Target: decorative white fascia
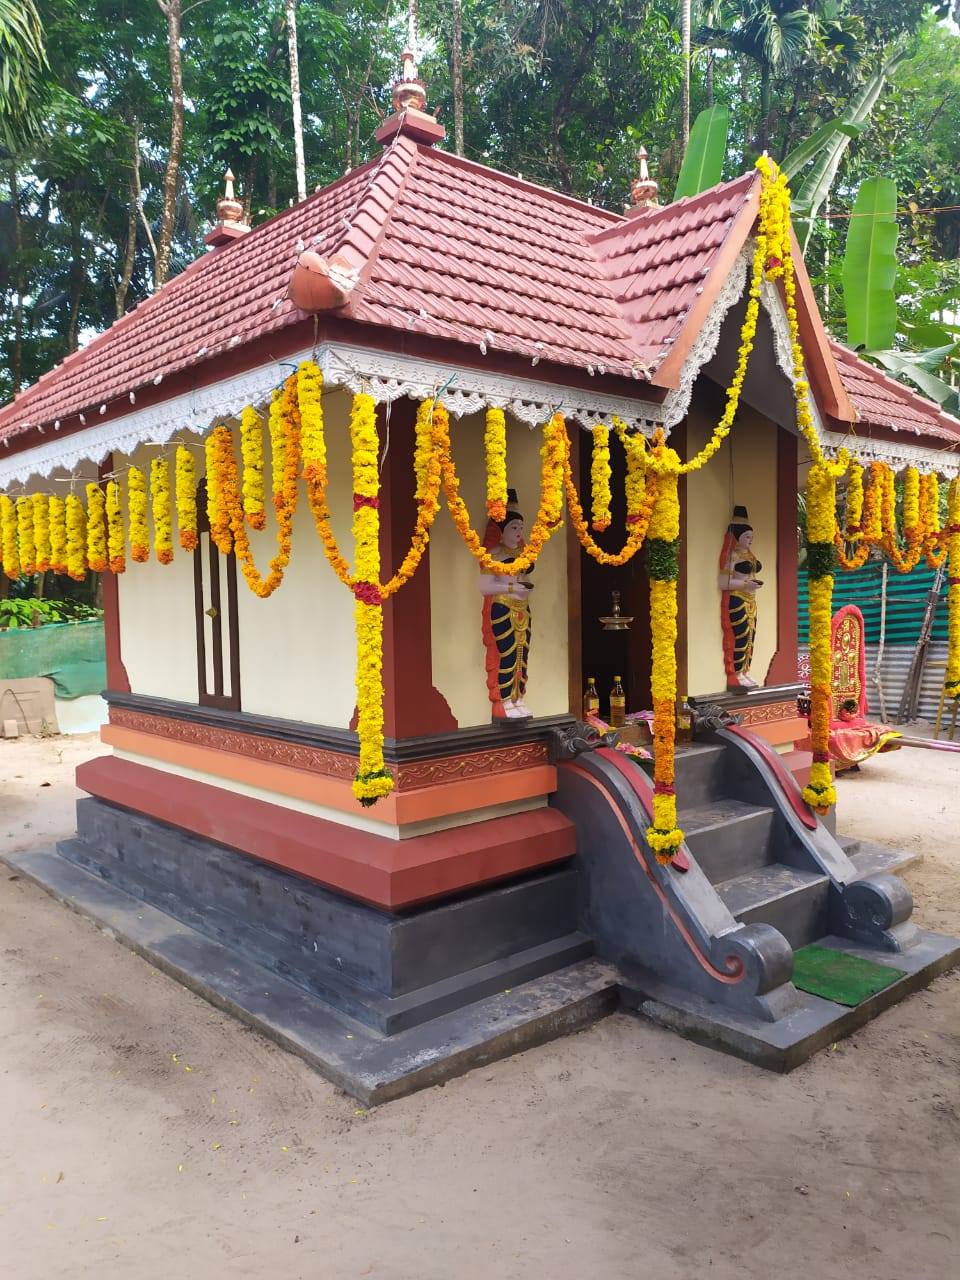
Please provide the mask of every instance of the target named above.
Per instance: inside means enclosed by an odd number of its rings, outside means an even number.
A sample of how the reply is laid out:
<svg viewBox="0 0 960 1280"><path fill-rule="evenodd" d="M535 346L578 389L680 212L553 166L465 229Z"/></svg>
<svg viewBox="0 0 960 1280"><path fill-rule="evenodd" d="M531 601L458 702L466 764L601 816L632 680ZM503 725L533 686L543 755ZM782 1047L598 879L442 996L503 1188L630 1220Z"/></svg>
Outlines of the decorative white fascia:
<svg viewBox="0 0 960 1280"><path fill-rule="evenodd" d="M70 474L83 462L98 464L113 452L129 456L142 442L168 443L177 433L192 432L202 436L219 423L234 420L246 405L262 406L300 361L313 357L321 367L326 384L372 395L377 403L390 403L406 395L420 400L440 393L450 412L458 417L496 406L534 428L557 411L587 427L609 423L614 416L649 433L663 421L664 405L517 377L511 377L332 342L314 352L308 349L161 402L62 438L48 427L49 438L43 443L8 456L0 448L0 490L60 471Z"/></svg>
<svg viewBox="0 0 960 1280"><path fill-rule="evenodd" d="M826 431L821 433L823 446L834 451L846 447L862 462L883 461L896 471L912 465L921 471L935 471L945 477L960 476L960 455L947 445L942 449L914 444L888 441L856 434L843 434Z"/></svg>

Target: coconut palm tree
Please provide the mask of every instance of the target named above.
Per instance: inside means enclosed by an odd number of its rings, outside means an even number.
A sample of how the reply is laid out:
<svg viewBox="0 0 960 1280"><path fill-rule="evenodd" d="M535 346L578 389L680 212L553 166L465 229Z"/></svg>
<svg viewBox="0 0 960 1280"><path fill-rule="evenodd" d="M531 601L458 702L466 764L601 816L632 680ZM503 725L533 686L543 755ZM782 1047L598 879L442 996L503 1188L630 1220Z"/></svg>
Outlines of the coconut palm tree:
<svg viewBox="0 0 960 1280"><path fill-rule="evenodd" d="M0 138L8 149L13 151L38 131L40 121L38 85L47 64L41 20L34 0L0 0Z"/></svg>

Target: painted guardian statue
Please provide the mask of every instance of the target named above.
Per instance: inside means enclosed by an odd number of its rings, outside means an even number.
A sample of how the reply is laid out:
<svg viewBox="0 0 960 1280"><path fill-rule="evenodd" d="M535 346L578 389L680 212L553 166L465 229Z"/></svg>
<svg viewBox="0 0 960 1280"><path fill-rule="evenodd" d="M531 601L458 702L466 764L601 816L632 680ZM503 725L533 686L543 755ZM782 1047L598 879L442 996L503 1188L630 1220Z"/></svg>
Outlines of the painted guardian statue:
<svg viewBox="0 0 960 1280"><path fill-rule="evenodd" d="M529 719L532 714L525 704L531 625L529 597L534 585L526 574L513 576L480 573L480 588L483 599L483 637L486 654L487 685L492 706L492 719ZM489 520L484 543L493 558L509 565L524 548L524 516L519 512L517 492L510 488L505 517L502 521Z"/></svg>
<svg viewBox="0 0 960 1280"><path fill-rule="evenodd" d="M732 520L724 536L719 563L719 585L721 592L721 613L725 669L728 689L757 688L757 681L750 676L758 616L756 593L763 584L758 575L762 566L752 549L754 531L748 520L747 507L735 505Z"/></svg>

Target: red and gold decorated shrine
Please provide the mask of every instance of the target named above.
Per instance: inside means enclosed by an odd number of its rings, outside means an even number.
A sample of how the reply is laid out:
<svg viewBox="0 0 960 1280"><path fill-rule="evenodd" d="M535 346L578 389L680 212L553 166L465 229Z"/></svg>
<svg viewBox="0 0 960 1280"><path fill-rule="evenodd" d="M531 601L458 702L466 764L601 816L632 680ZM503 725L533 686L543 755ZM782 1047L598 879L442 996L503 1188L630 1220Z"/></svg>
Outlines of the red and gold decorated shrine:
<svg viewBox="0 0 960 1280"><path fill-rule="evenodd" d="M856 1023L850 1012L794 983L794 953L815 944L895 965L887 989L857 1011L860 1022L954 961L958 944L917 930L893 850L859 851L833 835L832 575L877 547L899 564L948 561L952 597L949 694L960 692L960 423L827 338L790 226L787 185L772 163L699 195L661 206L643 154L630 208L612 213L448 153L411 62L372 160L252 231L229 184L204 256L0 411L3 572L103 572L108 676L105 754L79 768L78 836L28 869L194 986L280 1037L361 1098L382 1100L588 1021L620 1003L771 1066L787 1068ZM797 488L807 488L812 708L797 710ZM894 474L904 473L903 519L892 502ZM950 486L946 524L937 516L940 485Z"/></svg>

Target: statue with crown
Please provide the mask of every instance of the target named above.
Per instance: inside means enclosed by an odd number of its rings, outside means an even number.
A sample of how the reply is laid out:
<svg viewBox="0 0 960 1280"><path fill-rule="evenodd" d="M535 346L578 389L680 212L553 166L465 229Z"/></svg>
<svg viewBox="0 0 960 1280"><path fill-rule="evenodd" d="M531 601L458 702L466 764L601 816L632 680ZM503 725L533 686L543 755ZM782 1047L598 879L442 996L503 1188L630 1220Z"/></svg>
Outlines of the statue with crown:
<svg viewBox="0 0 960 1280"><path fill-rule="evenodd" d="M531 624L529 597L534 585L526 573L508 576L480 572L480 590L483 598L482 623L488 688L494 720L527 720L533 715L525 703ZM489 519L483 544L494 559L508 564L515 560L524 547L524 518L520 511L516 489L509 489L506 511L503 520Z"/></svg>
<svg viewBox="0 0 960 1280"><path fill-rule="evenodd" d="M753 550L754 532L745 506L736 505L723 540L719 564L719 585L721 593L721 615L725 669L728 690L757 688L757 681L750 676L757 625L758 612L756 594L763 584L758 575L762 566Z"/></svg>

